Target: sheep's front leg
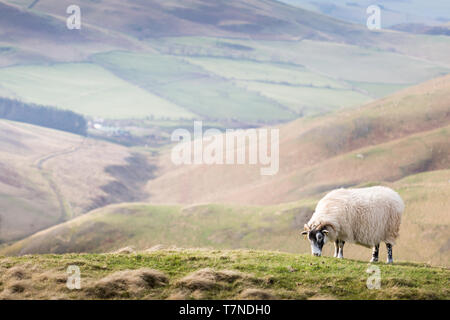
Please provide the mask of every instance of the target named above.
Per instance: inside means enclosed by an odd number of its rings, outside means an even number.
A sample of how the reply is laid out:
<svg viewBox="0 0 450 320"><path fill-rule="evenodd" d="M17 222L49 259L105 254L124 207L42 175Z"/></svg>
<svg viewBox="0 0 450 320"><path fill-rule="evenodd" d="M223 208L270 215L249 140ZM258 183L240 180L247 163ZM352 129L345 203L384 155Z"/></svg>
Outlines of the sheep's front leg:
<svg viewBox="0 0 450 320"><path fill-rule="evenodd" d="M339 240L337 240L334 242L335 248L335 250L334 257L337 258L339 253Z"/></svg>
<svg viewBox="0 0 450 320"><path fill-rule="evenodd" d="M373 247L372 258L370 262L378 262L379 256L379 244L378 244Z"/></svg>
<svg viewBox="0 0 450 320"><path fill-rule="evenodd" d="M388 264L392 264L393 262L392 249L392 245L388 243L386 243L387 253L388 257L387 258L387 262Z"/></svg>
<svg viewBox="0 0 450 320"><path fill-rule="evenodd" d="M345 241L340 240L338 244L339 246L338 258L343 258L343 249L345 242Z"/></svg>

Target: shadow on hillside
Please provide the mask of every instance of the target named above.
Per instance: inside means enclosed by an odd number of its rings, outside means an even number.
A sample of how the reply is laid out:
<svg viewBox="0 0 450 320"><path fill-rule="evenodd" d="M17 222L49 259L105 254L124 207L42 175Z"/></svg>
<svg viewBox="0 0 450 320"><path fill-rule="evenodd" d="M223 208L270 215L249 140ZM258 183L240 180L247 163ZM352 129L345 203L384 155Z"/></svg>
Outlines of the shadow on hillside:
<svg viewBox="0 0 450 320"><path fill-rule="evenodd" d="M137 202L147 199L149 195L143 190L143 188L149 180L155 177L154 173L157 167L153 164L149 162L148 158L144 155L139 153L133 153L130 157L126 158L127 164L125 165L112 165L105 168L105 172L115 179L114 180L101 187L105 194L94 199L86 211L90 211L110 204L126 202Z"/></svg>

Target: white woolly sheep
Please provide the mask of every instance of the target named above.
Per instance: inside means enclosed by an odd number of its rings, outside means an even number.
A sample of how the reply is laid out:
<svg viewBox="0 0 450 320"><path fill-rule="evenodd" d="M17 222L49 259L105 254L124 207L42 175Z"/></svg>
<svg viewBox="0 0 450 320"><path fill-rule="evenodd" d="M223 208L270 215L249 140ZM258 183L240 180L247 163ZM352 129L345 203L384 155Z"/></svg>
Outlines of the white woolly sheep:
<svg viewBox="0 0 450 320"><path fill-rule="evenodd" d="M302 234L307 235L310 242L313 255L321 256L323 245L328 241L335 241L335 257L343 259L343 247L346 241L373 248L371 263L378 261L379 243L385 241L388 253L387 263L392 263L392 248L398 236L404 204L399 194L387 187L377 186L368 188L352 189L338 189L330 192L320 200L309 222L305 225L305 229Z"/></svg>

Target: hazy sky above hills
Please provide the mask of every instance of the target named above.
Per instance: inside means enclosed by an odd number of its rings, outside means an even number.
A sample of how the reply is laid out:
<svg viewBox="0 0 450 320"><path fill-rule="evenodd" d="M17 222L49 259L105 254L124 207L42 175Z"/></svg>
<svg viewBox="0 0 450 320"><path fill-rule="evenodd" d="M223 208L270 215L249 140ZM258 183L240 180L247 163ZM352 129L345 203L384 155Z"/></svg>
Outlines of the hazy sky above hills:
<svg viewBox="0 0 450 320"><path fill-rule="evenodd" d="M367 7L374 4L379 5L382 10L382 25L389 27L397 24L410 23L420 23L432 25L442 24L450 21L450 1L446 0L380 0L376 1L370 0L280 0L280 1L331 16L345 21L362 24L366 23L367 16L366 11Z"/></svg>

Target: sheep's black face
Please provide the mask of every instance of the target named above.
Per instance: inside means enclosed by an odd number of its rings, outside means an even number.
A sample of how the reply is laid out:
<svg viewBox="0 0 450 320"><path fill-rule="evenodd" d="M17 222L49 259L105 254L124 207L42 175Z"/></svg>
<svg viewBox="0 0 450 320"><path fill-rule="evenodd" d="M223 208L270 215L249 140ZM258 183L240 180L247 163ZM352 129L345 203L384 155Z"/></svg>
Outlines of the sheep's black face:
<svg viewBox="0 0 450 320"><path fill-rule="evenodd" d="M327 240L326 230L312 230L310 231L305 231L301 234L307 234L308 240L310 241L312 254L315 256L321 256L322 252L322 249Z"/></svg>

